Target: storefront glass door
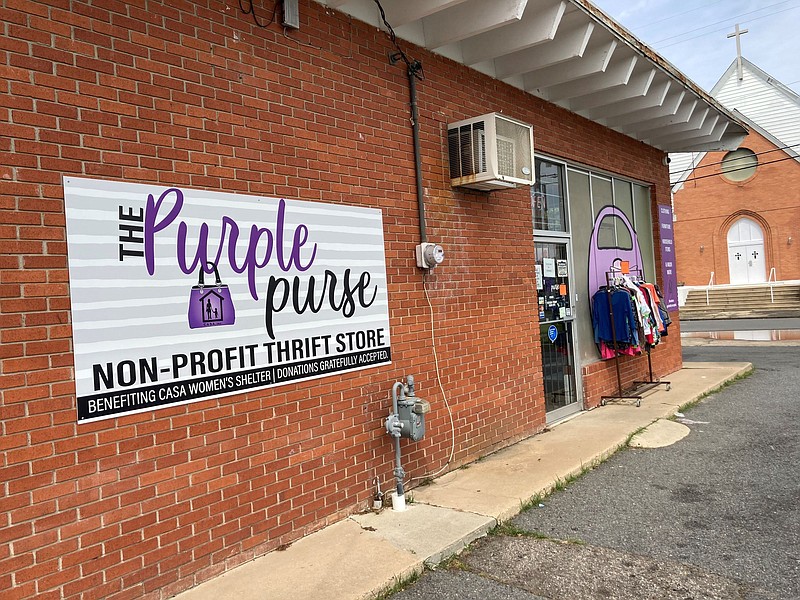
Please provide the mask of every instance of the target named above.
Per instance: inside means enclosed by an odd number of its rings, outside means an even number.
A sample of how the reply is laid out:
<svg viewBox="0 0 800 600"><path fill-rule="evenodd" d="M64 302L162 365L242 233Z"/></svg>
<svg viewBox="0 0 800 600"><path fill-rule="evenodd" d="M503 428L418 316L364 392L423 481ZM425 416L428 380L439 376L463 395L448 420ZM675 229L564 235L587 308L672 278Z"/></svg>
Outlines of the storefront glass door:
<svg viewBox="0 0 800 600"><path fill-rule="evenodd" d="M574 308L571 301L572 293L569 241L535 241L535 268L538 302L543 381L548 422L553 422L579 410L581 406L576 371L575 349L573 336Z"/></svg>

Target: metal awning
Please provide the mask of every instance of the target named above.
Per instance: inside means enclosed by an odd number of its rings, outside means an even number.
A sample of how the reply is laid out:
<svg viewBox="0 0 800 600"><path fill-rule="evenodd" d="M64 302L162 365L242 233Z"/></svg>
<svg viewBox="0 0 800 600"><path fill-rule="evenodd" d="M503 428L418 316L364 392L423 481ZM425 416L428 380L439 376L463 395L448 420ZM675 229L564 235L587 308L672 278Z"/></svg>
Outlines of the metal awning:
<svg viewBox="0 0 800 600"><path fill-rule="evenodd" d="M723 150L735 149L748 132L745 125L667 61L586 0L381 0L387 19L398 37L442 55L640 141L667 152ZM376 3L372 0L316 0L325 6L339 10L377 27L384 27Z"/></svg>

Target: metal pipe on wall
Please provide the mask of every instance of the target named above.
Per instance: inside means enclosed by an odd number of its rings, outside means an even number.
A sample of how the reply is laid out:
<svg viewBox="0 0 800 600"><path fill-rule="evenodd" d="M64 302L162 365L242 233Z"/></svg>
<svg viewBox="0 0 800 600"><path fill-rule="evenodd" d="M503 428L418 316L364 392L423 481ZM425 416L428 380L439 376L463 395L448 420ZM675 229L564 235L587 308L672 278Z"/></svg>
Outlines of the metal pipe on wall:
<svg viewBox="0 0 800 600"><path fill-rule="evenodd" d="M424 199L424 193L422 177L421 154L421 149L419 127L419 114L417 98L417 91L416 82L422 69L422 65L417 60L408 65L408 71L411 115L416 189L419 219L420 237L421 244L427 242Z"/></svg>

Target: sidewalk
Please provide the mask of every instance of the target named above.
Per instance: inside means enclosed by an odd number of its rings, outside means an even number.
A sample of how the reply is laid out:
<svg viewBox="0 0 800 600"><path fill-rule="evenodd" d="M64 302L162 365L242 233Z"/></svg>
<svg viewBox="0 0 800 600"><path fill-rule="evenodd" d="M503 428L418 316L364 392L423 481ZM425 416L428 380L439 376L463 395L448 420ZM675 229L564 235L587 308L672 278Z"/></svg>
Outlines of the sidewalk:
<svg viewBox="0 0 800 600"><path fill-rule="evenodd" d="M659 419L671 416L678 407L698 398L751 369L750 363L684 363L684 368L665 378L671 381L671 392L661 385L646 394L640 407L616 402L594 410L581 413L547 431L434 480L432 484L410 491L406 498L414 498L404 513L385 509L378 514L355 515L295 542L286 550L272 552L177 596L176 600L353 600L370 599L399 581L462 550L469 543L521 511L522 505L537 494L551 490L558 479L563 479L616 452L633 433Z"/></svg>

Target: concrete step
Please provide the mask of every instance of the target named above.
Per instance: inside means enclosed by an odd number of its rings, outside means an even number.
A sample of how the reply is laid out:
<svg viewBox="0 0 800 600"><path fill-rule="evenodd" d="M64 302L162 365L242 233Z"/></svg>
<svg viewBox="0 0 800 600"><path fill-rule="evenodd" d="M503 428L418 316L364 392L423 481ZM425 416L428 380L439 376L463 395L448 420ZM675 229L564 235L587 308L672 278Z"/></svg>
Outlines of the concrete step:
<svg viewBox="0 0 800 600"><path fill-rule="evenodd" d="M709 300L717 300L730 299L741 300L756 299L769 301L772 298L800 301L800 292L793 290L785 290L776 288L771 295L769 290L759 290L751 292L744 290L727 291L721 290L711 290L708 295ZM700 300L705 302L706 298L705 292L701 290L692 290L687 297L687 301Z"/></svg>
<svg viewBox="0 0 800 600"><path fill-rule="evenodd" d="M684 304L680 309L680 315L683 320L741 318L763 318L800 317L800 284L785 284L779 283L772 286L765 285L755 286L716 286L709 289L696 289L690 290Z"/></svg>
<svg viewBox="0 0 800 600"><path fill-rule="evenodd" d="M732 304L736 303L743 304L753 304L776 303L795 304L800 303L800 299L780 296L775 295L773 303L773 301L769 296L765 297L709 297L708 302L705 297L695 297L687 299L686 305L692 305L721 304L725 303Z"/></svg>
<svg viewBox="0 0 800 600"><path fill-rule="evenodd" d="M770 302L769 299L765 301L759 301L755 302L750 300L746 301L736 301L735 299L713 300L707 304L703 298L703 302L688 302L681 308L697 309L701 309L709 305L723 307L721 306L756 308L762 307L766 304L781 307L785 307L790 308L799 304L799 300L782 300L776 299L775 302Z"/></svg>
<svg viewBox="0 0 800 600"><path fill-rule="evenodd" d="M758 318L762 319L777 318L800 318L800 309L790 309L778 310L780 309L761 310L757 311L753 310L714 310L691 312L685 312L681 309L679 318L683 321L718 319L735 319Z"/></svg>

